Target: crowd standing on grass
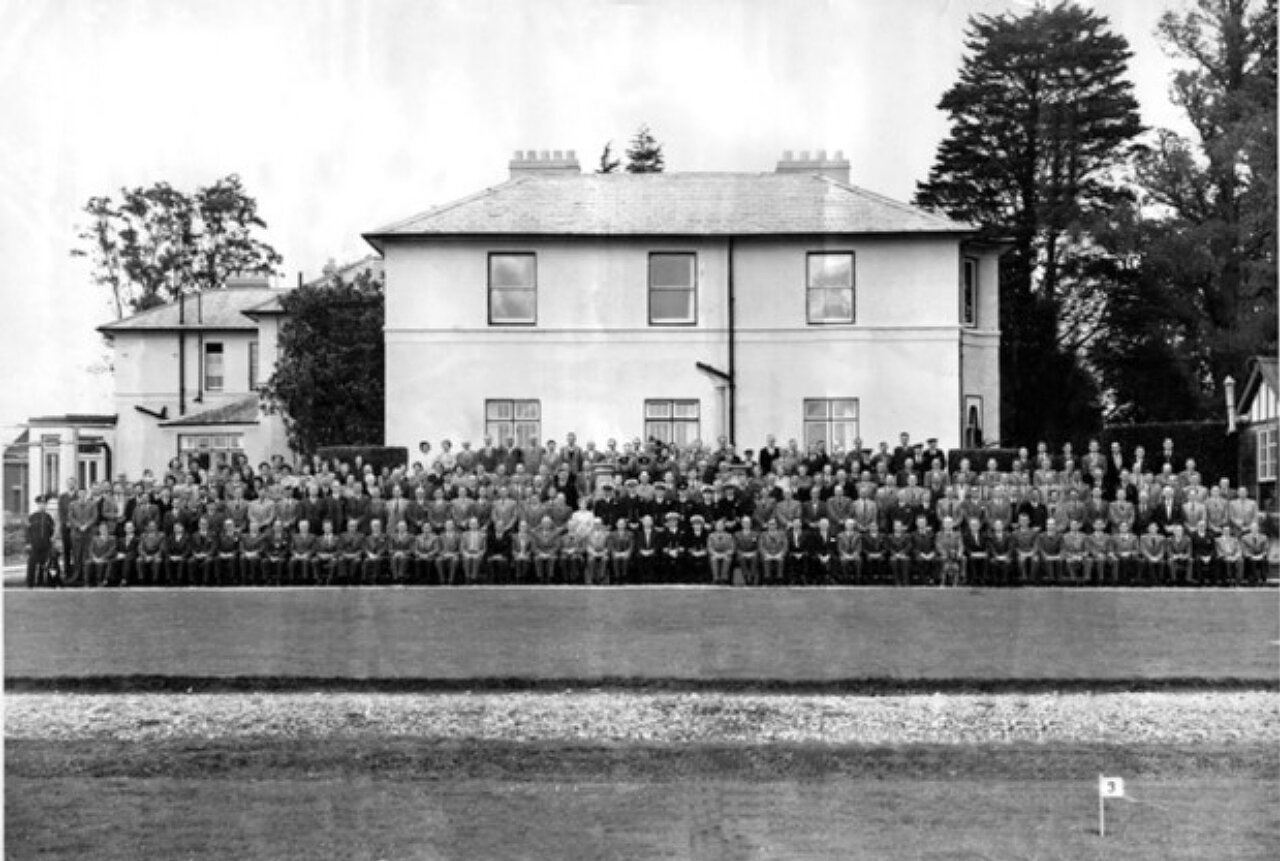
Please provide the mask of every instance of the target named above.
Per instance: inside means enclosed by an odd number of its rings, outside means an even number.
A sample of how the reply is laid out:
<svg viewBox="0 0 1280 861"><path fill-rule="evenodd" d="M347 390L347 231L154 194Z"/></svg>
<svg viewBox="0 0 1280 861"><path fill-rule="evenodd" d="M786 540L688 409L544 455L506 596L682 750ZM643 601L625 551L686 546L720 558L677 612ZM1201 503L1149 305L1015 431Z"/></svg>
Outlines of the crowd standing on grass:
<svg viewBox="0 0 1280 861"><path fill-rule="evenodd" d="M915 446L905 432L894 449L882 441L876 449L780 446L772 435L758 451L737 452L723 437L715 447L611 440L602 448L568 439L524 446L441 442L436 454L425 441L412 466L376 469L360 460L332 462L316 457L291 465L280 455L253 468L242 455L214 464L175 458L162 473L79 488L73 479L59 497L41 498L28 523L27 586L129 587L134 586L588 584L674 583L761 586L857 585L1022 586L1233 586L1265 583L1269 544L1256 501L1226 479L1206 488L1193 458L1176 458L1170 439L1156 457L1090 441L1078 457L1069 443L1059 452L1021 449L1009 470L962 458L953 471L935 439Z"/></svg>

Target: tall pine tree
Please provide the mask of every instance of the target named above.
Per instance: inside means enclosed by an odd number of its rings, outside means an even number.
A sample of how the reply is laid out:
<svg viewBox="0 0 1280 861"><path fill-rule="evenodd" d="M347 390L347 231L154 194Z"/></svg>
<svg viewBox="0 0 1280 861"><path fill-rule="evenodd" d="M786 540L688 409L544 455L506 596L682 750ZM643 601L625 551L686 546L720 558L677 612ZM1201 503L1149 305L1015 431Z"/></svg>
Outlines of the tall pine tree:
<svg viewBox="0 0 1280 861"><path fill-rule="evenodd" d="M1142 421L1221 415L1221 383L1228 374L1239 378L1251 354L1275 355L1277 345L1276 252L1276 0L1199 0L1192 10L1164 15L1157 30L1167 50L1182 63L1173 80L1172 94L1196 130L1194 141L1163 129L1137 163L1147 218L1141 229L1135 279L1122 283L1105 321L1113 335L1111 349L1098 350L1095 360L1116 404L1117 418Z"/></svg>
<svg viewBox="0 0 1280 861"><path fill-rule="evenodd" d="M627 160L626 171L630 173L659 173L664 172L665 164L662 145L654 138L647 124L642 124L632 139L631 143L626 152Z"/></svg>
<svg viewBox="0 0 1280 861"><path fill-rule="evenodd" d="M1126 76L1130 53L1126 39L1110 31L1107 18L1069 2L1048 8L1039 6L1022 15L976 16L970 20L959 81L943 95L939 107L950 116L951 130L939 147L928 179L918 185L916 203L980 225L982 236L1012 243L1001 263L1001 313L1002 431L1008 441L1062 440L1088 428L1098 419L1097 391L1080 358L1090 339L1097 335L1102 288L1093 233L1099 220L1127 198L1118 176L1141 129L1136 100Z"/></svg>

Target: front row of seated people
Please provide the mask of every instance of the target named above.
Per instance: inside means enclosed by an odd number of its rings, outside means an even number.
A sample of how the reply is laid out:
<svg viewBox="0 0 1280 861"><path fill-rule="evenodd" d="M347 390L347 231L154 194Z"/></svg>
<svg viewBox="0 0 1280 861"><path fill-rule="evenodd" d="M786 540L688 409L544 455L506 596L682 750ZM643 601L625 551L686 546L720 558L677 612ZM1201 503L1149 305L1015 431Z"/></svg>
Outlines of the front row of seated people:
<svg viewBox="0 0 1280 861"><path fill-rule="evenodd" d="M266 532L253 523L242 533L231 519L216 533L204 517L192 533L176 522L168 536L151 520L139 535L131 521L118 539L103 521L89 547L84 585L322 585L531 583L546 584L708 583L724 585L923 584L1009 587L1024 585L1227 586L1260 584L1266 580L1269 542L1256 520L1239 536L1229 528L1212 536L1201 521L1191 530L1175 522L1165 532L1153 521L1139 535L1127 521L1110 533L1101 519L1087 533L1074 518L1063 528L1052 518L1038 530L1023 513L1011 527L998 519L986 530L976 517L962 524L947 516L936 531L922 515L911 525L896 519L890 532L849 519L839 528L824 517L810 528L797 519L785 525L776 517L761 531L748 515L731 524L722 518L710 525L698 514L682 529L679 515L670 512L660 528L647 513L635 527L622 517L611 528L598 516L561 529L547 516L534 526L522 519L515 530L498 539L474 517L460 528L450 519L438 533L428 528L415 535L402 520L389 535L376 518L364 530L351 518L340 532L330 519L315 532L304 519L291 534L278 521Z"/></svg>

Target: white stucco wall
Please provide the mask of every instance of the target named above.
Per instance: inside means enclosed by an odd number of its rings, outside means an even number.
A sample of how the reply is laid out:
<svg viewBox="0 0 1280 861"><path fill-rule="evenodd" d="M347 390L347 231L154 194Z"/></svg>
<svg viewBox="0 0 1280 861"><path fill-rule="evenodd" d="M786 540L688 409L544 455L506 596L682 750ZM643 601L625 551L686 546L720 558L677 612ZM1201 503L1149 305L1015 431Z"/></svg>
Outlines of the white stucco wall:
<svg viewBox="0 0 1280 861"><path fill-rule="evenodd" d="M695 398L701 401L702 437L706 442L725 432L716 380L694 368L699 361L727 371L727 239L529 239L513 241L446 240L389 242L385 250L387 281L387 444L415 447L419 440L481 439L486 398L540 399L543 437L560 439L571 430L582 440L642 435L644 400L652 398ZM960 444L962 403L959 310L959 241L948 237L860 237L812 239L737 239L734 254L738 396L736 437L740 446L757 447L768 433L801 438L805 397L858 397L861 435L867 446L907 429L916 439L937 435L944 446ZM698 254L698 321L689 327L648 325L648 254L661 251L692 251ZM537 253L537 325L531 326L488 325L487 254L497 251L529 251ZM806 318L806 254L843 249L855 254L856 323L850 325L809 325ZM980 343L965 360L965 390L985 396L987 423L998 425L998 373ZM980 329L996 318L994 255L980 268Z"/></svg>

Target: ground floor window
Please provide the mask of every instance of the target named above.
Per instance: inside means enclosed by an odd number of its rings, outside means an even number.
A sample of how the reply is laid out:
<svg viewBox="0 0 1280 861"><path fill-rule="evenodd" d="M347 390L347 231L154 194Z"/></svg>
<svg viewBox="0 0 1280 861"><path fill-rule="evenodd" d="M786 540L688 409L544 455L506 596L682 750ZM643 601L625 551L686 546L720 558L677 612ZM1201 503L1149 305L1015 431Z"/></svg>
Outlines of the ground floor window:
<svg viewBox="0 0 1280 861"><path fill-rule="evenodd" d="M537 444L541 437L541 409L539 400L522 400L490 399L485 401L485 435L493 438L496 444L504 444L513 439L517 446L524 447Z"/></svg>
<svg viewBox="0 0 1280 861"><path fill-rule="evenodd" d="M820 441L828 452L839 448L849 451L859 437L859 407L857 398L814 398L804 400L804 433L805 445L811 448Z"/></svg>
<svg viewBox="0 0 1280 861"><path fill-rule="evenodd" d="M41 447L43 464L42 478L43 482L43 491L45 495L59 493L60 454L58 448L61 439L56 435L43 435Z"/></svg>
<svg viewBox="0 0 1280 861"><path fill-rule="evenodd" d="M178 436L178 453L184 464L194 456L204 469L223 463L232 464L236 455L243 454L243 433L220 433L218 434L182 434Z"/></svg>
<svg viewBox="0 0 1280 861"><path fill-rule="evenodd" d="M684 445L700 439L700 400L649 399L645 401L645 438L668 444L672 443Z"/></svg>
<svg viewBox="0 0 1280 861"><path fill-rule="evenodd" d="M1260 430L1257 437L1257 475L1259 481L1275 481L1277 477L1277 459L1280 454L1277 428L1273 427Z"/></svg>

